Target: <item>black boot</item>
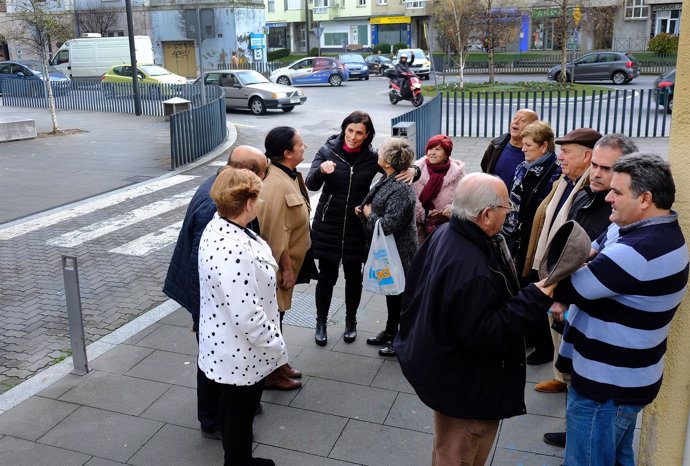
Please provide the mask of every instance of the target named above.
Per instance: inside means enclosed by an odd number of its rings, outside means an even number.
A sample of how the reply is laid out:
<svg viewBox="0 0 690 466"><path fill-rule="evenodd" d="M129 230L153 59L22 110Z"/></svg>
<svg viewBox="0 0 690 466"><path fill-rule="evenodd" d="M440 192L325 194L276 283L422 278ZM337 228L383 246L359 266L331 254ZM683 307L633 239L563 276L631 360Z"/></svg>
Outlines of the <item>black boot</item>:
<svg viewBox="0 0 690 466"><path fill-rule="evenodd" d="M330 306L333 291L333 287L323 286L317 284L315 294L315 301L317 314L315 336L315 343L320 346L325 346L327 343L327 325L328 313Z"/></svg>
<svg viewBox="0 0 690 466"><path fill-rule="evenodd" d="M317 320L316 324L315 335L314 339L316 344L320 346L325 346L327 343L327 332L326 328L327 326L325 321Z"/></svg>
<svg viewBox="0 0 690 466"><path fill-rule="evenodd" d="M375 336L366 339L367 344L377 346L383 346L392 344L392 342L395 336L395 333L384 330Z"/></svg>
<svg viewBox="0 0 690 466"><path fill-rule="evenodd" d="M343 340L347 343L351 343L355 341L357 335L356 324L356 320L352 319L347 319L346 317L345 330L343 336Z"/></svg>

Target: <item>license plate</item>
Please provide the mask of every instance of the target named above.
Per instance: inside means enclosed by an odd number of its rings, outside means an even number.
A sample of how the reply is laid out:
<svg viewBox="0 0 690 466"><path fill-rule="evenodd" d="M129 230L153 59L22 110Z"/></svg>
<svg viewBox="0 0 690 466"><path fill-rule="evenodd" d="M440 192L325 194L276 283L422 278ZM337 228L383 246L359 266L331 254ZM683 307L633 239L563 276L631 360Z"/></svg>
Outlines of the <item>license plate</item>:
<svg viewBox="0 0 690 466"><path fill-rule="evenodd" d="M292 98L291 100L290 98L290 103L293 104L295 104L300 103L300 99L298 98Z"/></svg>

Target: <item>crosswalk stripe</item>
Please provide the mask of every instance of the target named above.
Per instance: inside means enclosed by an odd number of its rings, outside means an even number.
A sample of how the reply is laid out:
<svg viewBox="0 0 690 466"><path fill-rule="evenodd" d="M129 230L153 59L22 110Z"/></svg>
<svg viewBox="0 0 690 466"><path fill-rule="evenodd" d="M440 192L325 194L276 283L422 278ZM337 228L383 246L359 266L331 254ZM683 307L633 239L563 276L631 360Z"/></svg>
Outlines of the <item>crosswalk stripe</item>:
<svg viewBox="0 0 690 466"><path fill-rule="evenodd" d="M34 219L18 223L4 228L0 228L0 240L8 240L36 230L44 228L78 216L86 214L141 196L145 195L195 179L198 176L186 175L177 175L130 189L126 189L113 194L104 196L94 200L85 202L71 208L66 209Z"/></svg>
<svg viewBox="0 0 690 466"><path fill-rule="evenodd" d="M107 252L119 254L142 257L165 247L175 242L184 221L180 221L173 224L141 237L110 250Z"/></svg>
<svg viewBox="0 0 690 466"><path fill-rule="evenodd" d="M142 221L162 214L169 211L188 204L197 189L193 189L175 195L168 198L114 217L101 221L92 224L48 240L45 244L61 247L74 247L83 243Z"/></svg>
<svg viewBox="0 0 690 466"><path fill-rule="evenodd" d="M227 165L227 161L221 160L217 161L214 161L209 163L208 165L211 166L216 166L218 167Z"/></svg>

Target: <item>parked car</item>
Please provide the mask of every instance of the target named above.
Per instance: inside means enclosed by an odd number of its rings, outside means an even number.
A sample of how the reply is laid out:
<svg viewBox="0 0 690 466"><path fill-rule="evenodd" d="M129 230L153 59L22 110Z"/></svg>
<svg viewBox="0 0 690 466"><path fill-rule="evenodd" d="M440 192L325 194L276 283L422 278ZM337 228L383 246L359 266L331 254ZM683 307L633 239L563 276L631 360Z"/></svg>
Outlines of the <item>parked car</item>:
<svg viewBox="0 0 690 466"><path fill-rule="evenodd" d="M21 61L4 61L0 62L0 95L3 91L3 83L12 80L20 80L32 82L27 87L27 93L34 96L45 96L45 87L41 84L46 81L44 80L42 62L35 60L23 60ZM53 89L55 95L64 95L68 93L71 86L71 82L70 78L51 66L48 66L49 79L52 85Z"/></svg>
<svg viewBox="0 0 690 466"><path fill-rule="evenodd" d="M253 70L221 70L204 73L204 83L222 87L225 93L226 108L249 109L256 115L266 114L267 109L280 109L285 112L291 112L295 106L304 104L307 98L301 89L271 82L261 74ZM198 78L195 83L199 82Z"/></svg>
<svg viewBox="0 0 690 466"><path fill-rule="evenodd" d="M631 53L615 52L597 52L586 54L572 62L566 63L566 75L569 82L572 78L574 72L574 81L612 80L614 84L620 85L628 83L640 75L640 71L637 59ZM561 65L560 64L551 68L548 72L547 79L559 81L561 73Z"/></svg>
<svg viewBox="0 0 690 466"><path fill-rule="evenodd" d="M339 60L328 57L308 57L292 63L286 67L280 68L272 72L270 76L270 80L279 84L287 85L320 84L328 83L332 86L340 86L343 81L349 80L349 72L343 63Z"/></svg>
<svg viewBox="0 0 690 466"><path fill-rule="evenodd" d="M349 78L354 79L363 80L361 79L369 80L369 70L364 58L361 54L353 53L346 54L341 54L338 58L342 61L349 72Z"/></svg>
<svg viewBox="0 0 690 466"><path fill-rule="evenodd" d="M407 55L409 61L411 57L412 53L414 53L414 61L410 67L411 70L421 79L430 79L430 62L424 52L420 49L401 49L396 52L391 64L393 71L403 53ZM390 77L390 71L388 74L384 73L387 77Z"/></svg>
<svg viewBox="0 0 690 466"><path fill-rule="evenodd" d="M177 95L174 85L178 85L188 83L186 78L173 73L166 69L158 65L137 65L138 82L141 84L141 92L142 96L155 98L170 97ZM119 64L111 67L106 73L101 76L101 81L104 85L103 89L106 96L113 97L122 95L127 97L133 93L131 88L133 72L132 66L128 64Z"/></svg>
<svg viewBox="0 0 690 466"><path fill-rule="evenodd" d="M666 108L667 113L672 113L673 101L673 97L676 75L676 68L659 76L654 83L654 88L656 91L656 100L658 105ZM668 95L668 104L667 106L666 99Z"/></svg>
<svg viewBox="0 0 690 466"><path fill-rule="evenodd" d="M367 64L368 69L370 73L383 75L386 70L392 67L392 60L385 56L377 54L366 56L365 61Z"/></svg>

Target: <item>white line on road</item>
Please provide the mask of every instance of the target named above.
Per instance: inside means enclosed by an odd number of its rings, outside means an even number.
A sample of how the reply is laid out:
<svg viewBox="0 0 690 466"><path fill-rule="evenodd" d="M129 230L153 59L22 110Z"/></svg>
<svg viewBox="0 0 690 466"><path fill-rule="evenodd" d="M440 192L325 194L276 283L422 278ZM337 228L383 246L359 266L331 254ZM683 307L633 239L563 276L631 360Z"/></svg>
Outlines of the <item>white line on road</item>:
<svg viewBox="0 0 690 466"><path fill-rule="evenodd" d="M111 218L97 222L79 229L72 231L51 239L45 243L49 245L63 247L74 247L83 243L142 221L162 214L169 211L188 204L197 189L193 189L175 195L171 197Z"/></svg>
<svg viewBox="0 0 690 466"><path fill-rule="evenodd" d="M119 254L142 257L165 247L175 242L179 234L183 221L180 221L173 224L141 237L137 239L110 250L108 252Z"/></svg>
<svg viewBox="0 0 690 466"><path fill-rule="evenodd" d="M0 240L7 240L43 228L54 225L61 222L72 218L90 213L134 198L152 193L197 178L197 176L185 175L177 175L165 179L119 192L63 210L38 218L19 223L5 228L0 229Z"/></svg>

